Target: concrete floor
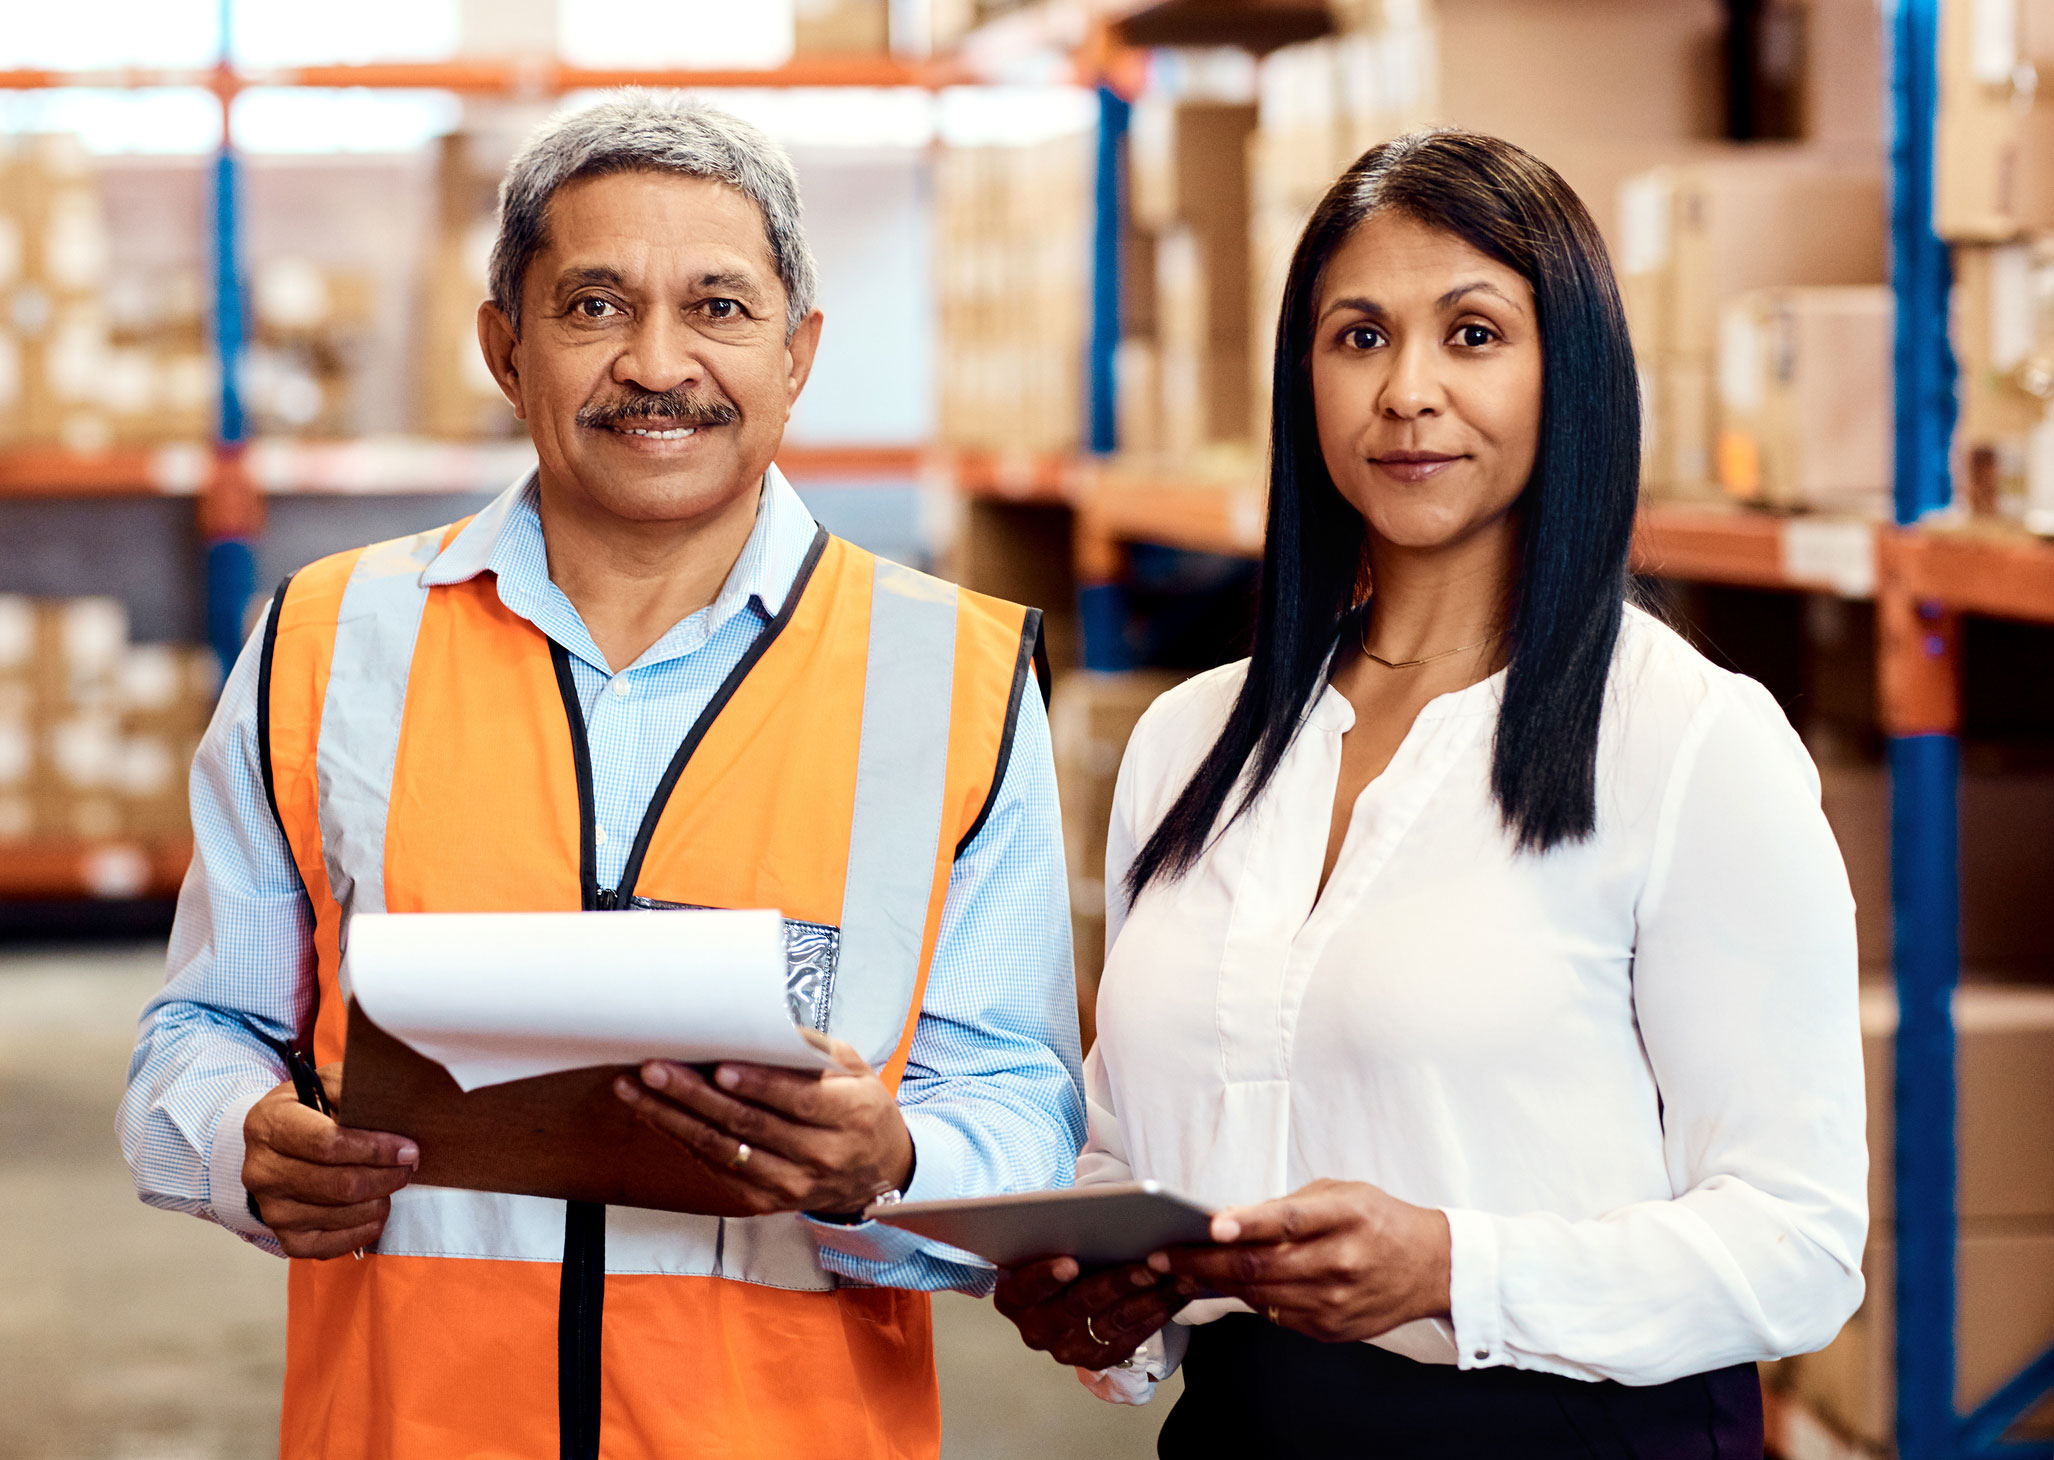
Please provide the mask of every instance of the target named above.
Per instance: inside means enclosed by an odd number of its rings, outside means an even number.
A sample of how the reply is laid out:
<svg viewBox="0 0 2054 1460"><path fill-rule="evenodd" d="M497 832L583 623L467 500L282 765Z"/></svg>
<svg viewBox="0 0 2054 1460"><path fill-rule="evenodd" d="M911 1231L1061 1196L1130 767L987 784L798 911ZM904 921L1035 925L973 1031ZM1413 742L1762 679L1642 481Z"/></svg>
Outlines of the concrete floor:
<svg viewBox="0 0 2054 1460"><path fill-rule="evenodd" d="M163 977L161 946L110 951L0 952L0 1360L0 1453L9 1460L250 1460L275 1454L283 1334L284 1265L203 1222L146 1209L134 1197L111 1129L138 1010ZM1069 1372L1024 1349L989 1304L949 1294L935 1304L948 1460L1048 1460L1049 1456L1146 1457L1178 1381L1141 1411L1102 1404L1077 1385Z"/></svg>

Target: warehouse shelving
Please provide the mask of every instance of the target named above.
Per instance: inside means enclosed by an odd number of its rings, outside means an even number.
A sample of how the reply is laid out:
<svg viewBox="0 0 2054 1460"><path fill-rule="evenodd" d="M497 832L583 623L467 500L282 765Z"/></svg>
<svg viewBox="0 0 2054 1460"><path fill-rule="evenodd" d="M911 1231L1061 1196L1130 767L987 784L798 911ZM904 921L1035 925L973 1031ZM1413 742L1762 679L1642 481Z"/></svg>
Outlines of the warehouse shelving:
<svg viewBox="0 0 2054 1460"><path fill-rule="evenodd" d="M262 495L427 493L499 490L534 463L533 451L522 441L470 442L396 437L338 440L263 439L252 443L242 452L241 469ZM39 447L0 449L0 499L191 496L203 491L216 467L213 451L197 442L86 453ZM844 445L840 446L789 446L779 451L778 464L796 483L811 484L860 479L910 478L925 469L928 454L915 447Z"/></svg>
<svg viewBox="0 0 2054 1460"><path fill-rule="evenodd" d="M107 840L39 841L24 844L0 842L0 900L168 897L177 891L193 852L190 838L138 839L116 838Z"/></svg>

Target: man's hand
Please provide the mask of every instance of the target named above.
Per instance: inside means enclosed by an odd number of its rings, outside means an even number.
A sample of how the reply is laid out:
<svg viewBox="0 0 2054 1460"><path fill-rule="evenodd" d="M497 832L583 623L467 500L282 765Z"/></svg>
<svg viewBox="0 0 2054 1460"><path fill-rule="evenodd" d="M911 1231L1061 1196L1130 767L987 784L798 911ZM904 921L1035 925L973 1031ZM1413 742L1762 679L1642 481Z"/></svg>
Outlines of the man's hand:
<svg viewBox="0 0 2054 1460"><path fill-rule="evenodd" d="M741 1063L717 1065L710 1080L688 1066L658 1060L641 1066L639 1081L622 1076L615 1091L643 1122L682 1145L725 1185L745 1209L758 1214L796 1210L838 1214L857 1212L881 1192L903 1188L913 1168L913 1145L892 1093L849 1044L820 1040L843 1068L819 1074Z"/></svg>
<svg viewBox="0 0 2054 1460"><path fill-rule="evenodd" d="M254 1104L244 1122L245 1154L241 1177L260 1219L274 1231L288 1256L330 1259L376 1242L389 1215L391 1194L407 1184L419 1162L419 1150L412 1141L399 1135L344 1128L329 1116L299 1103L293 1083L287 1080ZM332 1106L340 1100L342 1066L334 1063L319 1071Z"/></svg>
<svg viewBox="0 0 2054 1460"><path fill-rule="evenodd" d="M1149 1267L1158 1274L1174 1276L1183 1295L1214 1294L1238 1298L1272 1322L1326 1342L1368 1340L1416 1318L1447 1315L1450 1305L1451 1237L1443 1212L1411 1205L1365 1183L1319 1180L1286 1197L1222 1213L1213 1218L1213 1245L1178 1247L1149 1257Z"/></svg>
<svg viewBox="0 0 2054 1460"><path fill-rule="evenodd" d="M996 1309L1016 1325L1028 1347L1046 1352L1059 1362L1090 1370L1102 1370L1126 1360L1188 1301L1176 1290L1176 1278L1157 1274L1144 1264L1132 1263L1099 1269L1085 1276L1074 1258L1065 1256L1039 1261L1000 1275L994 1297Z"/></svg>

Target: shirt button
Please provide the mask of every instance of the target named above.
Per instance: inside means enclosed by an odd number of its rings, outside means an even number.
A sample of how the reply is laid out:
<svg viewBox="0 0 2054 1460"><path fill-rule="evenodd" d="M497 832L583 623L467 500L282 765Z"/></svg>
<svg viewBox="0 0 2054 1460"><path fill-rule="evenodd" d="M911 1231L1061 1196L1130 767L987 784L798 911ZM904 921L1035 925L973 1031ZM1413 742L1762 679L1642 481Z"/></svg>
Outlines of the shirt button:
<svg viewBox="0 0 2054 1460"><path fill-rule="evenodd" d="M1473 1352L1473 1358L1478 1361L1486 1361L1490 1356L1490 1351L1487 1349L1478 1349Z"/></svg>
<svg viewBox="0 0 2054 1460"><path fill-rule="evenodd" d="M631 683L624 677L616 677L611 684L611 692L617 696L626 697L632 692Z"/></svg>
<svg viewBox="0 0 2054 1460"><path fill-rule="evenodd" d="M606 842L608 838L606 829L602 826L596 826L594 832L595 843L602 845Z"/></svg>

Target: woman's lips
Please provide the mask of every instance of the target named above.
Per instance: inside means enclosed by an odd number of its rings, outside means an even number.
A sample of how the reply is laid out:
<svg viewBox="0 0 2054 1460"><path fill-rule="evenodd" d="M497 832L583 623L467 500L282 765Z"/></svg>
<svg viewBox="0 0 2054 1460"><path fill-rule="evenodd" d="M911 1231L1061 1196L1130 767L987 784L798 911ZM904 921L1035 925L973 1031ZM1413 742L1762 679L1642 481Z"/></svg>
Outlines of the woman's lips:
<svg viewBox="0 0 2054 1460"><path fill-rule="evenodd" d="M1402 482L1415 483L1428 480L1465 458L1461 456L1416 452L1396 452L1369 459L1372 464L1394 479Z"/></svg>

